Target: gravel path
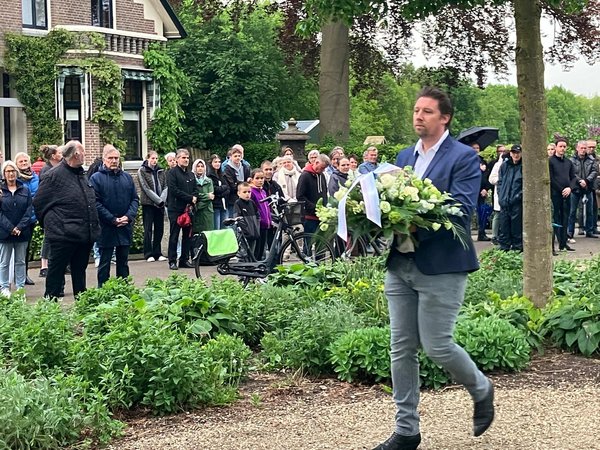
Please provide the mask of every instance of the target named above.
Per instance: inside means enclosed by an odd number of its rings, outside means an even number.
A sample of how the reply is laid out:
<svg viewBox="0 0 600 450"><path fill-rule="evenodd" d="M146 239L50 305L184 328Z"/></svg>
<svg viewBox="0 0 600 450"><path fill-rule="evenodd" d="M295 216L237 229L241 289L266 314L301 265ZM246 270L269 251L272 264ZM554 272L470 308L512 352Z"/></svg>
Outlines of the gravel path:
<svg viewBox="0 0 600 450"><path fill-rule="evenodd" d="M242 389L242 400L227 408L212 408L165 418L140 418L129 421L130 426L124 438L114 443L111 449L241 449L246 450L303 449L369 449L389 436L393 427L394 409L390 396L379 387L355 386L333 380L311 380L269 375L259 375ZM449 450L468 449L589 450L600 449L600 360L584 360L570 355L565 357L545 357L524 374L492 376L496 385L497 419L485 435L478 439L471 436L472 401L462 388L451 386L441 391L422 392L421 413L423 442L419 448L425 450Z"/></svg>

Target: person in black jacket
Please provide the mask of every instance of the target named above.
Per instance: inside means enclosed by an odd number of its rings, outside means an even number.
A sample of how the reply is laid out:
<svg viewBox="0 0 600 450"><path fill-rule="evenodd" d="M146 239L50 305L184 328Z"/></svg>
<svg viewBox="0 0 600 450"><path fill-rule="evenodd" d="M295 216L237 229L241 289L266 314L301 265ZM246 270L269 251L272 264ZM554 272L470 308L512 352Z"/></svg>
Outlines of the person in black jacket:
<svg viewBox="0 0 600 450"><path fill-rule="evenodd" d="M319 154L314 162L306 166L298 181L297 190L297 201L305 201L305 214L304 231L308 233L316 233L320 221L316 215L316 205L319 199L322 199L322 204L326 206L328 197L326 176L323 173L330 163L329 157L323 154Z"/></svg>
<svg viewBox="0 0 600 450"><path fill-rule="evenodd" d="M580 230L584 231L587 238L598 238L593 232L595 222L593 215L594 192L593 188L597 178L598 170L597 164L594 158L587 153L587 140L577 142L576 153L571 159L576 177L575 187L571 195L571 200L570 211L567 234L571 239L574 233L577 210L581 201L581 206L585 213L579 223Z"/></svg>
<svg viewBox="0 0 600 450"><path fill-rule="evenodd" d="M214 229L217 230L224 228L223 222L227 217L227 202L230 192L230 188L221 170L221 159L217 154L212 154L208 162L207 171L207 176L213 181L214 196L213 203L214 225Z"/></svg>
<svg viewBox="0 0 600 450"><path fill-rule="evenodd" d="M480 162L480 169L482 175L480 185L480 193L478 197L477 208L476 212L478 221L478 241L491 241L491 239L487 236L485 231L487 222L493 211L493 208L487 204L487 200L491 193L492 185L489 181L489 176L494 163L488 164L480 154L480 146L476 141L470 145L476 152L479 156Z"/></svg>
<svg viewBox="0 0 600 450"><path fill-rule="evenodd" d="M177 165L168 171L167 176L168 195L167 198L167 209L170 226L170 230L168 252L169 268L172 270L178 270L177 259L177 242L179 238L179 234L182 229L177 223L177 219L185 210L188 205L195 205L197 200L197 187L195 175L188 169L189 161L189 152L185 149L178 149L176 155L176 159ZM179 261L179 268L194 268L189 261L191 237L190 230L185 229L182 235L181 255Z"/></svg>
<svg viewBox="0 0 600 450"><path fill-rule="evenodd" d="M553 208L553 224L560 251L576 251L567 244L567 234L568 220L570 212L570 196L577 180L572 162L567 158L565 158L565 153L567 146L567 141L563 138L558 138L555 143L556 147L554 156L549 158L549 169L551 189L551 197Z"/></svg>
<svg viewBox="0 0 600 450"><path fill-rule="evenodd" d="M108 279L110 274L111 259L114 251L116 259L116 277L125 278L129 276L128 258L133 236L133 225L139 205L139 200L133 180L130 174L120 169L120 153L113 145L106 145L103 151L103 164L100 168L89 180L96 193L96 205L100 221L101 233L97 242L100 250L100 260L97 272L98 288L102 286Z"/></svg>
<svg viewBox="0 0 600 450"><path fill-rule="evenodd" d="M49 247L49 265L46 280L45 297L58 298L63 291L65 269L70 263L74 297L86 289L86 272L91 248L99 233L99 224L95 194L84 173L85 149L79 141L70 141L63 147L63 160L41 180L38 191L33 201L36 214L42 225Z"/></svg>
<svg viewBox="0 0 600 450"><path fill-rule="evenodd" d="M257 242L260 237L260 217L258 209L255 204L251 199L251 186L248 182L243 182L238 185L237 190L238 198L234 205L234 217L241 217L244 219L240 223L240 227L245 238L248 243L248 249L251 255L239 255L244 259L251 260L255 250Z"/></svg>
<svg viewBox="0 0 600 450"><path fill-rule="evenodd" d="M499 201L500 209L499 231L498 238L500 249L506 251L510 250L523 251L523 245L522 235L523 225L523 221L522 217L523 209L523 185L521 152L522 150L520 144L516 144L511 147L510 156L500 167L500 172L497 185L497 192Z"/></svg>
<svg viewBox="0 0 600 450"><path fill-rule="evenodd" d="M238 146L234 146L230 151L231 155L228 163L223 171L225 179L230 188L229 195L227 202L228 213L230 217L234 217L233 212L233 207L238 197L237 192L237 188L240 183L249 181L250 175L250 166L243 163L243 151Z"/></svg>

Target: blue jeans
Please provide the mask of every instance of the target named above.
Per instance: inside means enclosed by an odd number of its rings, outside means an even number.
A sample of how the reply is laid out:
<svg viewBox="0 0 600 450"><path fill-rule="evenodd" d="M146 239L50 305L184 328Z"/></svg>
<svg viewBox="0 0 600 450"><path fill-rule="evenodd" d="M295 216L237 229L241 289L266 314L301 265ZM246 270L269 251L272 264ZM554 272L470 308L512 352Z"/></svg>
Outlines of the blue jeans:
<svg viewBox="0 0 600 450"><path fill-rule="evenodd" d="M393 398L397 407L396 420L396 433L402 435L414 435L419 433L419 416L417 408L420 396L418 349L420 345L430 359L440 365L450 373L456 382L463 384L475 402L483 399L488 392L489 382L464 350L453 341L453 334L458 313L463 301L467 277L466 273L454 273L434 275L425 275L417 268L413 259L396 253L389 258L385 284L385 294L388 300L391 334L391 368L393 387Z"/></svg>
<svg viewBox="0 0 600 450"><path fill-rule="evenodd" d="M567 232L569 236L574 236L575 223L579 204L582 200L581 206L585 209L585 215L584 224L580 223L579 226L584 229L586 233L590 233L593 231L595 222L593 215L593 203L592 192L587 192L573 191L570 196L570 211L568 223L568 230ZM584 198L586 200L585 205L583 202Z"/></svg>
<svg viewBox="0 0 600 450"><path fill-rule="evenodd" d="M98 287L101 287L109 279L110 275L111 260L114 253L116 256L116 277L125 278L129 276L128 258L130 246L117 246L115 247L99 247L100 255L100 259L97 271L97 275Z"/></svg>
<svg viewBox="0 0 600 450"><path fill-rule="evenodd" d="M228 213L226 209L216 209L215 207L214 212L214 217L213 215L214 223L214 230L219 230L224 228L223 223L223 222L227 217L228 219Z"/></svg>
<svg viewBox="0 0 600 450"><path fill-rule="evenodd" d="M11 258L14 251L14 269L15 285L17 289L24 288L26 277L26 266L25 262L26 258L27 241L17 242L19 241L10 241L6 242L0 243L0 288L5 289L10 289L10 282L9 275Z"/></svg>

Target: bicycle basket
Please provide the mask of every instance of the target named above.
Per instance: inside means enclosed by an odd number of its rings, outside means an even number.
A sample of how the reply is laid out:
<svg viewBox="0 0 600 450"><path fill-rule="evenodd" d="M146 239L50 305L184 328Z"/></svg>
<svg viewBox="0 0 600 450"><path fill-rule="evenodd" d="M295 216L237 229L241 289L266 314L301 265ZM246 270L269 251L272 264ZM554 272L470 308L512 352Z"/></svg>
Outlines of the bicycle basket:
<svg viewBox="0 0 600 450"><path fill-rule="evenodd" d="M286 203L283 208L283 215L285 222L289 225L299 225L304 223L305 209L305 202L294 202L290 203Z"/></svg>
<svg viewBox="0 0 600 450"><path fill-rule="evenodd" d="M220 230L206 231L201 234L205 244L205 249L206 260L209 262L215 262L233 257L237 254L239 248L237 239L234 230L230 228Z"/></svg>

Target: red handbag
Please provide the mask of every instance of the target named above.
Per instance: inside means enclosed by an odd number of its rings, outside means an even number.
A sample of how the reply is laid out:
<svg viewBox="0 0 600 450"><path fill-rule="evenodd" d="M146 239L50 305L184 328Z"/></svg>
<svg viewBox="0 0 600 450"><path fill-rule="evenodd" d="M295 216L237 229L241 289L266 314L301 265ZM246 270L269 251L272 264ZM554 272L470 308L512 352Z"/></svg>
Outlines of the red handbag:
<svg viewBox="0 0 600 450"><path fill-rule="evenodd" d="M187 228L192 226L192 216L193 212L192 207L191 205L187 205L183 213L177 217L177 224L182 228Z"/></svg>

